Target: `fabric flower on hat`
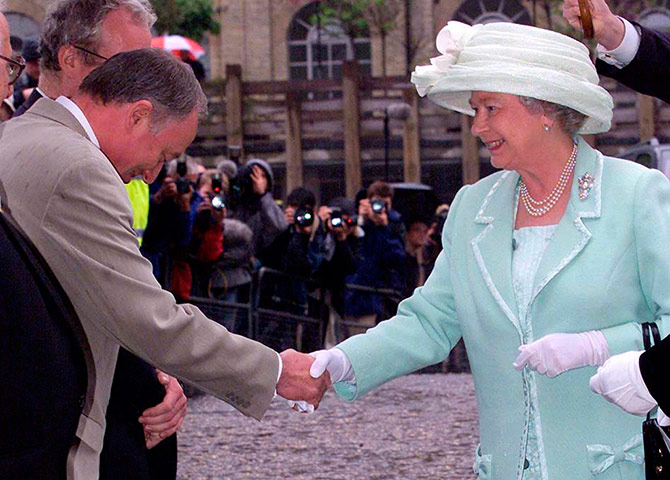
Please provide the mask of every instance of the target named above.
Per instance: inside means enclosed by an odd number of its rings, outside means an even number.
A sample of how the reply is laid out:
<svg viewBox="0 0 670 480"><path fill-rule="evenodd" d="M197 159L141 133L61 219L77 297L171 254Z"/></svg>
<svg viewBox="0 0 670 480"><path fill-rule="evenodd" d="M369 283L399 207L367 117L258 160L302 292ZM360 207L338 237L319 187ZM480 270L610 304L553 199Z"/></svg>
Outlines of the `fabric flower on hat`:
<svg viewBox="0 0 670 480"><path fill-rule="evenodd" d="M442 55L430 59L431 65L421 66L417 66L412 76L412 82L416 85L419 95L423 96L426 94L428 87L432 86L449 68L457 62L459 54L472 37L483 25L479 24L473 26L457 21L450 21L440 31L436 39L436 45L437 49Z"/></svg>

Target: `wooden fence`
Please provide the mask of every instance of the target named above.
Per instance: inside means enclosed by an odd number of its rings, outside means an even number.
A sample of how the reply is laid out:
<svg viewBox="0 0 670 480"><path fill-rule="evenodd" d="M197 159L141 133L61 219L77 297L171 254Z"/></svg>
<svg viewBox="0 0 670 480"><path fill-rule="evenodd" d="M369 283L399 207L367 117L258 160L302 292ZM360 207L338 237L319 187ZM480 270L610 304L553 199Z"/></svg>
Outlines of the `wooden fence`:
<svg viewBox="0 0 670 480"><path fill-rule="evenodd" d="M307 185L318 193L321 199L341 195L352 198L361 186L388 175L390 181L422 182L432 186L442 201L450 201L461 184L470 183L491 172L487 152L469 132L471 121L468 117L447 111L418 96L406 77L368 78L359 76L356 62L345 63L343 80L243 82L241 68L236 65L227 66L227 82L207 85L206 89L210 102L210 117L201 127L190 153L210 162L227 152L227 146L240 146L246 157L255 156L267 159L278 173L279 196L299 185ZM655 136L662 142L670 142L670 107L665 103L638 94L609 79L603 79L603 85L613 94L615 109L612 130L588 139L605 154L616 155L640 141ZM387 105L401 101L409 105L410 116L405 120L390 120L389 153L385 155L384 117Z"/></svg>

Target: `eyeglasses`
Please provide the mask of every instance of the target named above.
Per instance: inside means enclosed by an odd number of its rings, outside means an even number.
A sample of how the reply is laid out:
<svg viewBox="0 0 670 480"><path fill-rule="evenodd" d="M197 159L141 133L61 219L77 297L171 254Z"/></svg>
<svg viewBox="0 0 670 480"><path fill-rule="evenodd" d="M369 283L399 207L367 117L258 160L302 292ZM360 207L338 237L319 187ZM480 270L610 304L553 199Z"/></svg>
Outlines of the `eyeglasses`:
<svg viewBox="0 0 670 480"><path fill-rule="evenodd" d="M13 59L2 55L0 55L0 59L5 60L6 62L6 68L8 76L8 84L12 85L18 80L26 65L24 59L20 55L16 55Z"/></svg>
<svg viewBox="0 0 670 480"><path fill-rule="evenodd" d="M104 61L108 60L108 57L103 56L97 53L80 46L76 45L73 45L74 48L88 54L103 60Z"/></svg>

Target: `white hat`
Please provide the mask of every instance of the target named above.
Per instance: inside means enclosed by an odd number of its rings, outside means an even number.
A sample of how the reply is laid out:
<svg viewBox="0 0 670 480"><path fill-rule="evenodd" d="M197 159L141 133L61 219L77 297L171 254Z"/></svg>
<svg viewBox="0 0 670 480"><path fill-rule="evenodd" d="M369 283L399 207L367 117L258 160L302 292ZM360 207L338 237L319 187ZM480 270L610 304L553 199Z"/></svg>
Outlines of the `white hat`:
<svg viewBox="0 0 670 480"><path fill-rule="evenodd" d="M430 100L443 107L473 116L474 112L468 102L473 91L483 91L514 94L538 99L569 107L587 116L585 121L577 133L598 133L608 131L611 125L613 102L608 92L597 84L599 79L587 48L579 42L567 36L548 30L512 23L493 23L472 26L451 20L439 33L436 40L437 48L442 55L431 59L431 66L417 66L411 78L421 96L427 95Z"/></svg>

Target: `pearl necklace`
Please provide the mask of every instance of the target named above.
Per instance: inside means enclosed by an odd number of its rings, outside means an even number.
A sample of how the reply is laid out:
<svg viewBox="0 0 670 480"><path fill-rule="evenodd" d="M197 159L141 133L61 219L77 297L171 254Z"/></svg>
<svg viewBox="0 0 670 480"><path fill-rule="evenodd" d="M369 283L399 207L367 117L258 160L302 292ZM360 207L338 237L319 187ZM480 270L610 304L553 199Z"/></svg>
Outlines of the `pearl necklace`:
<svg viewBox="0 0 670 480"><path fill-rule="evenodd" d="M520 194L523 206L528 213L534 217L539 217L544 215L550 211L556 204L562 195L575 168L578 148L574 142L572 152L561 174L557 183L548 196L544 199L540 201L534 200L528 191L525 183L522 178L520 185Z"/></svg>

